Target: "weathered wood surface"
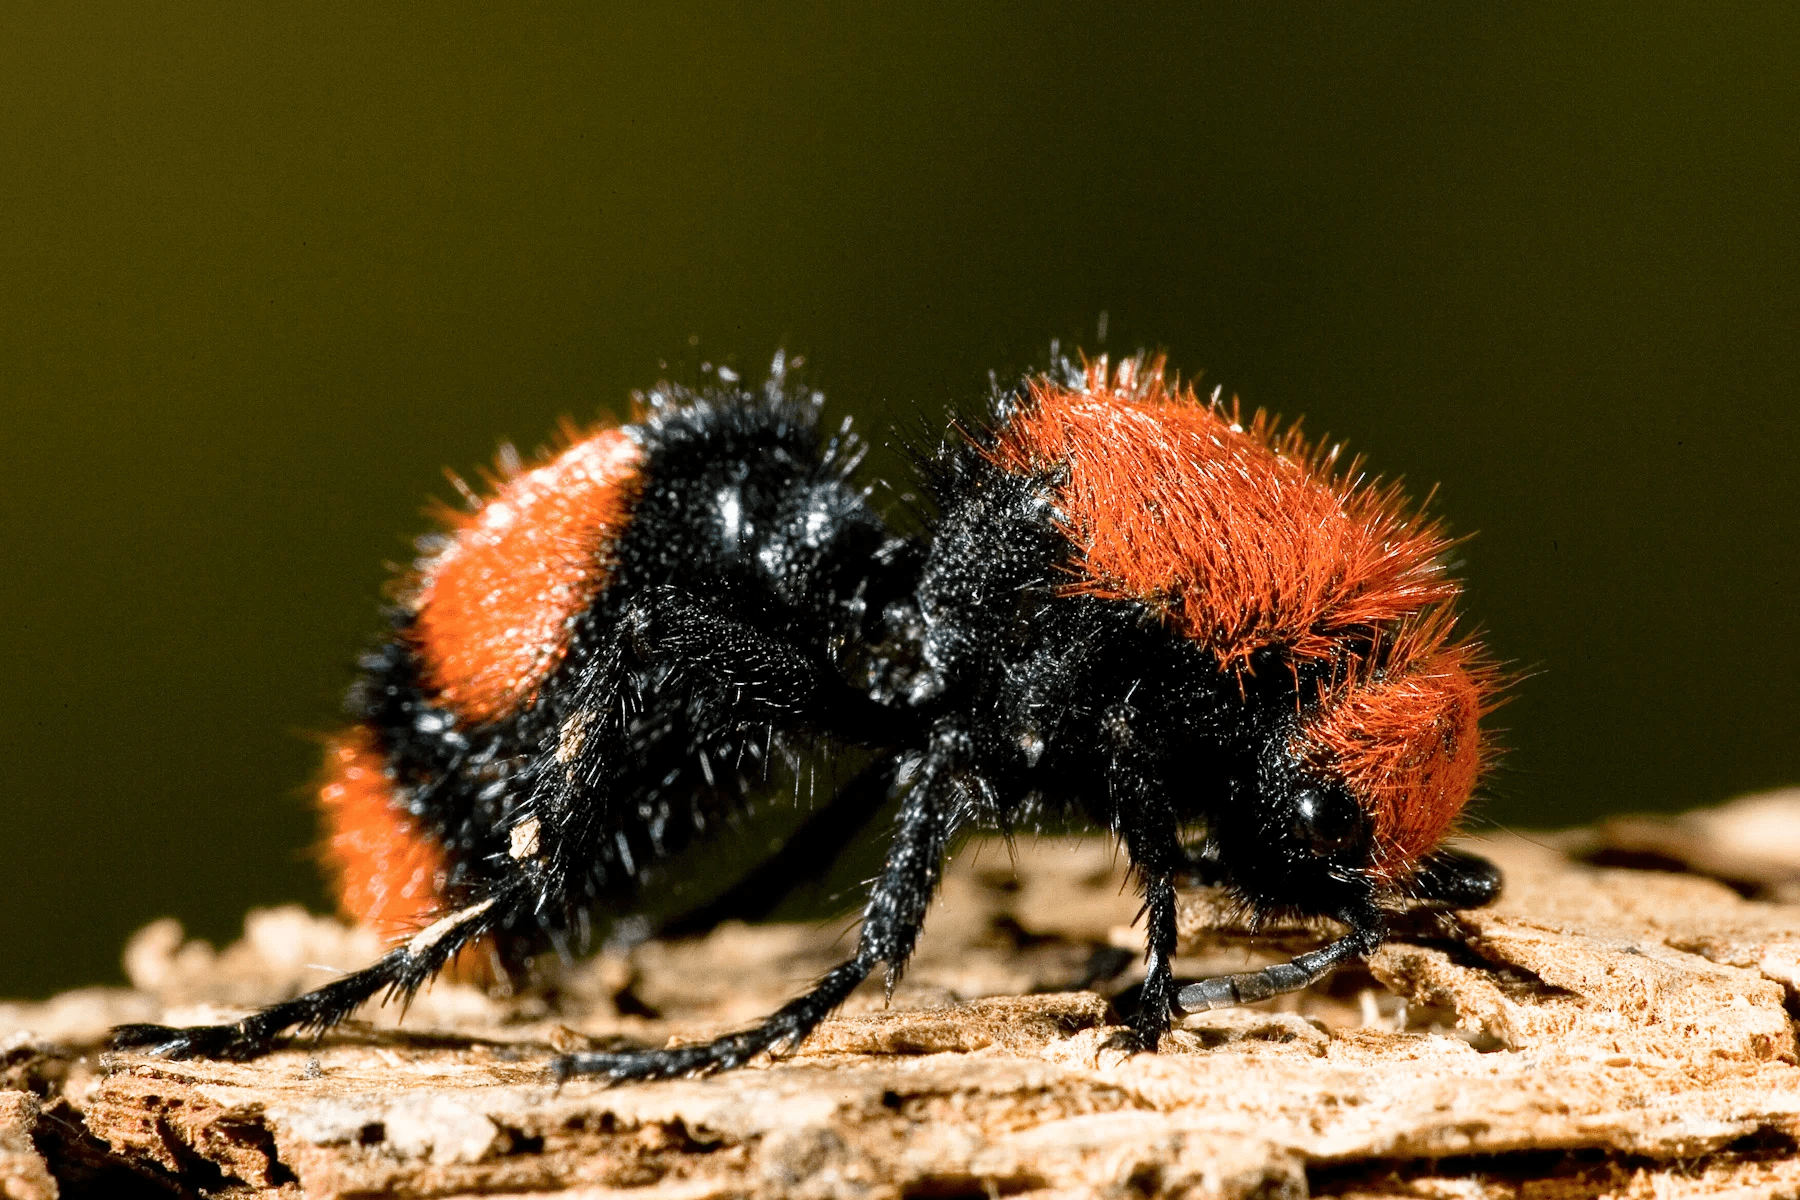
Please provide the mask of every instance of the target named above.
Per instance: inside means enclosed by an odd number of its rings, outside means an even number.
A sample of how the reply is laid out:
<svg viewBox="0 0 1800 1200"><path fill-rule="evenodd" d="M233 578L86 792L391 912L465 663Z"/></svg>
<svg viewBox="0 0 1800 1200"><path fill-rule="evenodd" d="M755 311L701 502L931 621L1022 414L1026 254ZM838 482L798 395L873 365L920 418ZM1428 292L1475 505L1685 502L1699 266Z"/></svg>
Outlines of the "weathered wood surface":
<svg viewBox="0 0 1800 1200"><path fill-rule="evenodd" d="M1800 998L1800 792L1686 819L1620 823L1536 841L1497 835L1477 844L1506 868L1507 893L1492 909L1450 917L1421 914L1365 968L1340 972L1323 989L1248 1009L1188 1017L1160 1055L1126 1056L1108 1045L1138 972L1136 904L1106 843L1057 841L966 851L951 870L915 967L887 1005L871 986L791 1057L707 1079L618 1087L544 1080L553 1049L697 1038L756 1018L843 954L847 925L727 927L698 942L642 945L571 970L553 989L503 1001L440 983L406 1015L371 1009L367 1022L245 1065L97 1054L102 1029L117 1020L200 1021L302 988L378 952L371 935L289 909L252 914L245 940L218 954L164 922L139 933L126 955L134 988L71 993L42 1004L0 1004L0 1159L0 1195L21 1200L84 1194L353 1195L814 1196L1575 1197L1800 1196L1800 1073L1794 1033ZM1317 941L1300 927L1252 943L1208 892L1188 897L1178 975L1237 970Z"/></svg>

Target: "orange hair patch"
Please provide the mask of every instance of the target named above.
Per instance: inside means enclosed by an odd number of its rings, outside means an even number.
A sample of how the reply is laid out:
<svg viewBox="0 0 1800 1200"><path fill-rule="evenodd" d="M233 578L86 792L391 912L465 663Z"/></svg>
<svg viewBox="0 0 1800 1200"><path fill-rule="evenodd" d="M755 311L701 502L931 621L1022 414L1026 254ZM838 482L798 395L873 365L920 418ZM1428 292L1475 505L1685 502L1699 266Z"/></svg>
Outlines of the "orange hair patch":
<svg viewBox="0 0 1800 1200"><path fill-rule="evenodd" d="M1370 868L1377 877L1397 879L1441 842L1465 807L1485 764L1486 748L1479 725L1496 687L1492 671L1471 643L1442 644L1448 623L1434 620L1421 629L1418 648L1397 646L1389 666L1406 659L1404 669L1335 689L1295 733L1296 756L1316 770L1342 781L1370 818L1376 857ZM1435 642L1429 653L1416 653Z"/></svg>
<svg viewBox="0 0 1800 1200"><path fill-rule="evenodd" d="M443 908L443 890L447 877L445 854L397 805L384 760L368 731L358 727L327 744L327 777L319 796L327 834L321 855L331 872L343 913L390 936L411 932Z"/></svg>
<svg viewBox="0 0 1800 1200"><path fill-rule="evenodd" d="M1161 360L1128 360L1111 372L1104 358L1089 366L1083 387L1069 388L1043 378L1031 384L1029 403L1000 430L994 457L1010 471L1056 473L1064 531L1078 549L1077 580L1067 591L1149 603L1178 632L1211 649L1224 669L1243 670L1256 650L1278 646L1295 659L1324 660L1336 654L1343 634L1370 634L1459 594L1440 561L1450 541L1435 525L1409 512L1397 487L1368 487L1357 478L1357 463L1337 470L1337 449L1310 449L1295 427L1282 432L1260 411L1251 422L1166 382Z"/></svg>
<svg viewBox="0 0 1800 1200"><path fill-rule="evenodd" d="M442 703L467 722L478 723L501 719L525 707L568 652L575 618L589 606L610 577L609 553L626 526L638 489L641 450L618 429L604 429L572 444L545 464L503 480L478 511L454 518L452 541L422 571L413 600L416 616L415 636L427 682Z"/></svg>

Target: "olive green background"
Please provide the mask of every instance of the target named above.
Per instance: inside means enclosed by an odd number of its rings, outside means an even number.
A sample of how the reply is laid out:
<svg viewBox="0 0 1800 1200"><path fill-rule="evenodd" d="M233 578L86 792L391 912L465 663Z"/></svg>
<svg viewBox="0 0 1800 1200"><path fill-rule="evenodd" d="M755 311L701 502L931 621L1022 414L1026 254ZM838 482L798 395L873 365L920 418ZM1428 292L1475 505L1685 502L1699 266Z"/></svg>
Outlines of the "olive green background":
<svg viewBox="0 0 1800 1200"><path fill-rule="evenodd" d="M1800 239L1800 10L1770 6L1281 6L1164 4L1121 16L1100 5L631 6L57 4L0 8L0 398L5 676L0 996L114 979L127 932L165 913L223 939L249 904L324 899L305 850L314 833L304 791L392 561L403 559L445 465L472 472L505 436L535 446L561 416L621 412L630 389L714 361L754 374L778 345L803 354L835 406L870 430L940 430L946 409L977 405L991 367L1007 376L1045 360L1050 339L1119 351L1162 346L1176 366L1340 437L1424 490L1463 532L1472 612L1527 679L1498 719L1512 750L1482 811L1506 824L1555 825L1621 809L1673 809L1800 779L1796 577Z"/></svg>

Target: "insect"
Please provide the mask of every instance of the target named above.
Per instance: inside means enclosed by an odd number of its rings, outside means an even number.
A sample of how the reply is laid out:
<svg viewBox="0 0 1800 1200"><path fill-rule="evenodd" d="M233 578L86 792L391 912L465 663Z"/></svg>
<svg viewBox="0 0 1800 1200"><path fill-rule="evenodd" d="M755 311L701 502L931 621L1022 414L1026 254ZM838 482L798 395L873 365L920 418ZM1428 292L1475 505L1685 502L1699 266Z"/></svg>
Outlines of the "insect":
<svg viewBox="0 0 1800 1200"><path fill-rule="evenodd" d="M856 481L861 452L849 429L821 438L818 397L791 384L779 357L764 389L657 387L632 424L588 431L533 469L513 468L424 549L394 609L391 639L367 659L322 797L344 904L362 919L415 930L372 965L226 1026L121 1026L112 1044L175 1056L253 1057L289 1028L328 1029L378 992L408 997L472 945L502 970L585 939L592 911L628 911L647 870L731 823L775 747L821 737L870 749L873 760L805 822L776 859L834 855L890 800L898 809L853 955L757 1026L696 1045L559 1057L555 1075L647 1080L720 1070L796 1044L879 967L892 987L911 955L947 853L967 829L1014 830L1073 815L1113 833L1126 849L1144 899L1148 973L1127 1039L1148 1052L1183 1011L1229 1006L1301 988L1384 941L1388 911L1403 898L1474 907L1496 895L1500 875L1486 860L1438 847L1475 788L1487 754L1479 722L1499 683L1479 644L1453 628L1460 586L1447 572L1448 537L1400 494L1267 418L1199 397L1144 357L1059 366L995 394L984 426L956 434L923 466L936 511L919 536L893 534ZM1348 932L1291 962L1178 987L1173 974L1177 882L1193 878L1228 888L1254 911L1332 917Z"/></svg>

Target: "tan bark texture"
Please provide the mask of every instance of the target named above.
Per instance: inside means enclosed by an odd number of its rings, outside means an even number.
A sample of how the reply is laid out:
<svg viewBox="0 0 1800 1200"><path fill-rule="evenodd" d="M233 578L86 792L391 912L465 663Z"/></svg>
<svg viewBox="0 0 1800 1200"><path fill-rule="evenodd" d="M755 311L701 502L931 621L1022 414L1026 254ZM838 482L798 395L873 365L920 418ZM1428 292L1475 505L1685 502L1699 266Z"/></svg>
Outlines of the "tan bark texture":
<svg viewBox="0 0 1800 1200"><path fill-rule="evenodd" d="M111 1022L217 1020L305 988L379 953L374 935L290 908L251 913L243 940L219 952L163 921L140 931L125 953L132 989L93 989L0 1009L0 1189L6 1200L93 1195L735 1197L1418 1197L1423 1198L1800 1197L1800 902L1800 792L1756 796L1719 810L1534 837L1494 834L1470 843L1505 868L1506 894L1489 910L1412 914L1367 966L1341 970L1317 989L1257 1006L1187 1017L1157 1055L1128 1055L1111 1046L1141 970L1135 898L1113 846L1101 840L1047 839L967 847L951 867L916 962L888 1002L876 982L790 1056L711 1078L615 1087L545 1079L556 1049L664 1044L730 1030L770 1010L847 952L851 924L724 926L706 937L604 954L510 999L440 981L406 1013L371 1007L362 1021L247 1064L164 1061L96 1049ZM1252 933L1216 894L1196 890L1185 899L1178 976L1241 970L1314 945L1329 931L1290 925Z"/></svg>

